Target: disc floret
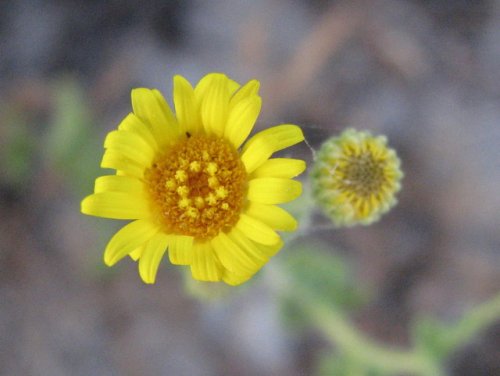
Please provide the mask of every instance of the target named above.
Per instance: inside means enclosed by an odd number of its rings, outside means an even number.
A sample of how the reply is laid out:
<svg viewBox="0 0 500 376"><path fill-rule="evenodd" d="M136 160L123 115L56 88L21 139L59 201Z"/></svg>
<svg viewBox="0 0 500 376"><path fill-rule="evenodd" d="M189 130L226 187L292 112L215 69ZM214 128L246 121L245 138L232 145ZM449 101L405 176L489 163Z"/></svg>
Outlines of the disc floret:
<svg viewBox="0 0 500 376"><path fill-rule="evenodd" d="M244 203L247 176L243 165L236 150L229 143L217 138L208 136L193 136L182 140L175 145L165 154L159 157L145 173L145 177L157 219L168 233L191 236L201 240L209 240L220 232L231 228L237 222Z"/></svg>

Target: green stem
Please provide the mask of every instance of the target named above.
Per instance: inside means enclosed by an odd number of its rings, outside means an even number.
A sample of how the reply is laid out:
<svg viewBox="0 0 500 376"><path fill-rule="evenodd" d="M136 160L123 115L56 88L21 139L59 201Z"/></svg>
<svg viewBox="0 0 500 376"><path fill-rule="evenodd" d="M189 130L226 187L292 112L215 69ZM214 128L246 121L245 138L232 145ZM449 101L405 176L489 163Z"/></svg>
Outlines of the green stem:
<svg viewBox="0 0 500 376"><path fill-rule="evenodd" d="M400 350L379 344L368 338L355 328L351 322L340 313L313 299L306 298L301 306L303 309L331 343L336 345L344 352L363 363L371 366L389 374L398 374L402 373L406 374L432 376L442 375L442 372L436 364L430 359L420 352Z"/></svg>
<svg viewBox="0 0 500 376"><path fill-rule="evenodd" d="M438 362L442 359L435 359L420 348L416 348L409 350L403 350L380 344L368 338L361 332L340 312L326 305L312 294L309 290L291 282L283 283L283 274L277 270L273 270L278 274L273 281L282 283L275 283L274 287L279 294L298 301L302 310L308 315L314 324L332 344L337 346L340 350L361 363L375 368L389 374L406 374L428 376L439 376L444 374L442 369ZM448 347L449 353L467 342L473 337L500 318L500 295L470 311L453 327L446 334L448 341Z"/></svg>
<svg viewBox="0 0 500 376"><path fill-rule="evenodd" d="M344 315L328 306L318 299L307 289L297 284L291 283L280 270L273 269L272 288L281 296L296 301L303 311L330 342L352 358L357 360L362 364L368 365L383 371L387 374L407 374L427 376L439 376L443 374L439 367L432 362L424 353L413 351L407 351L391 348L377 343L368 338L359 331L355 327Z"/></svg>
<svg viewBox="0 0 500 376"><path fill-rule="evenodd" d="M447 333L449 350L451 351L469 342L472 338L492 324L500 320L500 294L490 300L474 308L464 315L464 317Z"/></svg>
<svg viewBox="0 0 500 376"><path fill-rule="evenodd" d="M444 374L442 368L437 364L437 360L431 358L420 349L406 350L397 349L380 344L367 337L354 326L344 315L328 306L318 299L311 295L307 289L289 283L276 286L279 294L296 300L300 296L300 307L310 318L314 324L332 344L338 346L340 350L362 363L376 368L388 374L406 374L428 376L439 376ZM486 302L465 314L463 318L449 332L449 352L465 344L482 331L500 318L500 294L491 300ZM293 290L293 294L288 293Z"/></svg>

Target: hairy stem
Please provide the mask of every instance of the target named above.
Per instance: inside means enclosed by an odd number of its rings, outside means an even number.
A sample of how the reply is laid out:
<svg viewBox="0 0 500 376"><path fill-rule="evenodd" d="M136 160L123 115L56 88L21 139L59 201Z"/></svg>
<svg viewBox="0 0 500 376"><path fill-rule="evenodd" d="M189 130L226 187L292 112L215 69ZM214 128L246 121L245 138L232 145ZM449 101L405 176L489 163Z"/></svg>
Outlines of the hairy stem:
<svg viewBox="0 0 500 376"><path fill-rule="evenodd" d="M444 359L436 359L421 349L416 347L408 350L400 349L381 344L369 338L355 327L353 323L342 313L323 302L307 289L286 279L281 279L285 276L275 269L278 275L273 278L274 282L282 282L272 284L278 294L289 299L296 301L315 327L334 345L342 352L349 355L353 359L357 359L360 363L382 371L386 374L403 374L427 376L442 376L444 372L439 362ZM463 345L486 328L500 319L500 294L491 300L480 305L465 314L463 318L454 326L450 326L449 331L444 334L448 339L448 354Z"/></svg>

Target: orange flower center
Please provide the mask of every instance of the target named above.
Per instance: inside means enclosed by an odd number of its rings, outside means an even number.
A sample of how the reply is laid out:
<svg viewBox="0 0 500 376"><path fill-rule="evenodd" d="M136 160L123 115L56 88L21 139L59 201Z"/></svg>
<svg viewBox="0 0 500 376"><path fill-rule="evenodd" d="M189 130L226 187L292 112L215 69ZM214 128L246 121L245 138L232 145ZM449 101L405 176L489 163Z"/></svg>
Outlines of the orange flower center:
<svg viewBox="0 0 500 376"><path fill-rule="evenodd" d="M221 231L227 231L236 224L244 204L247 181L247 176L245 168L236 149L224 139L207 136L191 136L174 145L169 151L159 157L145 173L145 178L151 195L152 201L158 220L168 233L192 236L198 239L205 240L213 238Z"/></svg>

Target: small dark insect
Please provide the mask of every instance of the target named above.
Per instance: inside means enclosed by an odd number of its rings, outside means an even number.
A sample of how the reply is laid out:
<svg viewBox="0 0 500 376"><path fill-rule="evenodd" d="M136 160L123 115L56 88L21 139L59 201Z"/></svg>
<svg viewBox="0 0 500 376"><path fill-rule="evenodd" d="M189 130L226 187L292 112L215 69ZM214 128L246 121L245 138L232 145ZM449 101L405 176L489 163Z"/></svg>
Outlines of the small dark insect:
<svg viewBox="0 0 500 376"><path fill-rule="evenodd" d="M190 136L192 135L188 132L186 132L187 139L188 138L192 137Z"/></svg>

